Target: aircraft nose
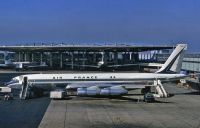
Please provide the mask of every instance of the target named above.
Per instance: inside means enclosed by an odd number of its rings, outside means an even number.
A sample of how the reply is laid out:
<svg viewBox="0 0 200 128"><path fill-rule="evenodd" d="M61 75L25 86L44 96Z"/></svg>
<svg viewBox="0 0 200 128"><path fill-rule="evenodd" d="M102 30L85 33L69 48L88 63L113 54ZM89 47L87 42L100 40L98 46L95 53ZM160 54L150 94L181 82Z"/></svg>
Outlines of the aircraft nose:
<svg viewBox="0 0 200 128"><path fill-rule="evenodd" d="M16 81L12 80L8 82L4 85L11 88L20 88L21 87L19 83Z"/></svg>
<svg viewBox="0 0 200 128"><path fill-rule="evenodd" d="M6 86L11 88L12 85L8 84Z"/></svg>
<svg viewBox="0 0 200 128"><path fill-rule="evenodd" d="M11 81L9 82L8 82L5 84L6 86L11 88L13 86L13 82Z"/></svg>
<svg viewBox="0 0 200 128"><path fill-rule="evenodd" d="M5 83L4 84L4 85L9 87L11 83L12 85L12 82L10 81Z"/></svg>

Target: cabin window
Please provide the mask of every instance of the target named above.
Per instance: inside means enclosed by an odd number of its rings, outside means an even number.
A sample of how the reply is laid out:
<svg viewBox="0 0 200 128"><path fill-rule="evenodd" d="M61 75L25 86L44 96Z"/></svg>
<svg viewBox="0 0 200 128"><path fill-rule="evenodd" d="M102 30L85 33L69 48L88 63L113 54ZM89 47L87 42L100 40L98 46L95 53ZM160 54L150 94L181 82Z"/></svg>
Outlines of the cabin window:
<svg viewBox="0 0 200 128"><path fill-rule="evenodd" d="M114 76L110 76L111 79L117 78Z"/></svg>

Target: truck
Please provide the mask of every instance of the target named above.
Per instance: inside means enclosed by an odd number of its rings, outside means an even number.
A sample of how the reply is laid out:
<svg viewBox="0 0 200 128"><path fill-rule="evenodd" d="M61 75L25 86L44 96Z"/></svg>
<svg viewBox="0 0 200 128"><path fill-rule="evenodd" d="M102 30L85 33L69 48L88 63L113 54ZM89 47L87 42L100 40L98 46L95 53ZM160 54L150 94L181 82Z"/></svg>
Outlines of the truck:
<svg viewBox="0 0 200 128"><path fill-rule="evenodd" d="M0 92L3 93L11 93L11 88L7 87L0 87Z"/></svg>
<svg viewBox="0 0 200 128"><path fill-rule="evenodd" d="M50 94L50 98L53 99L63 99L65 96L65 92L63 91L51 91Z"/></svg>
<svg viewBox="0 0 200 128"><path fill-rule="evenodd" d="M9 100L13 99L13 95L11 91L12 91L11 88L7 87L0 87L0 93L1 99L3 95L4 99L5 100Z"/></svg>

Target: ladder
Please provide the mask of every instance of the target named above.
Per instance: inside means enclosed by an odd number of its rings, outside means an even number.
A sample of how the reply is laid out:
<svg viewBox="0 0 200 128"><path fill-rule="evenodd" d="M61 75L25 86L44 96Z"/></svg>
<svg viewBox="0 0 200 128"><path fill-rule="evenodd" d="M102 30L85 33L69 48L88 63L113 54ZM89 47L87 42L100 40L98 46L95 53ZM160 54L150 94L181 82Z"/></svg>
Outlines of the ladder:
<svg viewBox="0 0 200 128"><path fill-rule="evenodd" d="M25 77L23 78L23 82L20 94L20 99L24 99L23 100L27 99L29 91L29 88L28 79L29 78Z"/></svg>
<svg viewBox="0 0 200 128"><path fill-rule="evenodd" d="M154 85L158 94L153 95L156 97L158 97L164 98L168 97L168 95L163 86L160 80L154 80Z"/></svg>

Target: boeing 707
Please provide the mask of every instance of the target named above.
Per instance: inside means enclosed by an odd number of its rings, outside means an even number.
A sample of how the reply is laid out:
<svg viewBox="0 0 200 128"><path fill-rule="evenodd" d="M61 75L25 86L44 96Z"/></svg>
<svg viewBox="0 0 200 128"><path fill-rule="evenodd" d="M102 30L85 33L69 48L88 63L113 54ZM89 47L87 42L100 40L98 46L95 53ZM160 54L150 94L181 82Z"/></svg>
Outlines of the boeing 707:
<svg viewBox="0 0 200 128"><path fill-rule="evenodd" d="M55 89L56 85L60 84L66 87L67 90L75 89L78 95L120 95L127 94L130 86L132 90L138 88L137 84L134 83L141 82L146 82L158 80L162 81L177 80L186 77L186 75L182 74L180 74L181 66L183 58L183 54L186 49L187 45L185 44L178 44L174 51L171 54L167 60L162 66L159 70L154 73L120 73L116 72L110 73L72 73L58 74L60 73L52 74L35 74L21 75L13 78L9 84L8 86L12 88L20 88L24 85L24 80L25 78L31 89L36 88L42 90L50 90Z"/></svg>

